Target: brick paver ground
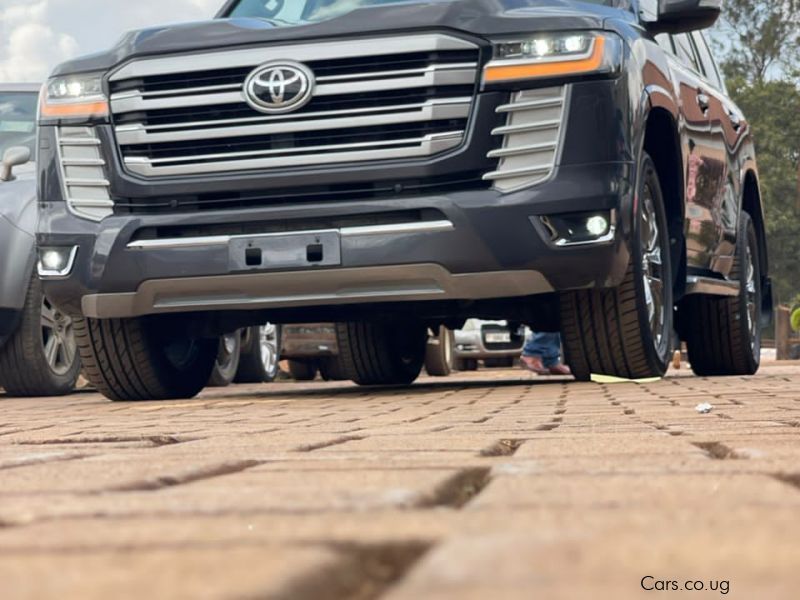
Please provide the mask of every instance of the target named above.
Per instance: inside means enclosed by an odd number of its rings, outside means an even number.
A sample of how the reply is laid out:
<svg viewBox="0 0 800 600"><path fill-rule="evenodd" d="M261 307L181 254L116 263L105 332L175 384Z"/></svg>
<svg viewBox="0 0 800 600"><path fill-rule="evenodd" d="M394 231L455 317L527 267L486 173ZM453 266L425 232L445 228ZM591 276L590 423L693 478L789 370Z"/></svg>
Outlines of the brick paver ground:
<svg viewBox="0 0 800 600"><path fill-rule="evenodd" d="M343 383L279 384L210 390L194 401L113 404L92 393L57 399L0 399L0 599L25 598L249 598L304 599L385 598L390 600L717 597L800 598L800 365L770 365L754 378L702 379L678 374L658 383L580 384L540 379L515 371L487 371L440 380L426 379L409 390L359 389ZM661 580L703 582L717 591L643 591L640 582L652 588ZM699 414L694 407L702 401L715 405L711 414Z"/></svg>

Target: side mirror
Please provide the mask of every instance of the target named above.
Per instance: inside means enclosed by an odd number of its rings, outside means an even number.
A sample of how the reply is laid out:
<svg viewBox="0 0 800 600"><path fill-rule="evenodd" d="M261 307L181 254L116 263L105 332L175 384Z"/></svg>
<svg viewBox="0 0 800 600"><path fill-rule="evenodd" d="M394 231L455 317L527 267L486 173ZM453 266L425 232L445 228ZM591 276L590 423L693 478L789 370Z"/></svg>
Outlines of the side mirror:
<svg viewBox="0 0 800 600"><path fill-rule="evenodd" d="M4 154L2 160L2 165L0 165L0 181L11 181L14 179L12 171L14 167L27 163L31 160L31 152L29 148L24 146L15 146L7 149Z"/></svg>
<svg viewBox="0 0 800 600"><path fill-rule="evenodd" d="M652 34L665 33L676 34L705 29L713 25L718 19L721 13L722 0L659 0L659 12L657 20L648 24L648 29Z"/></svg>

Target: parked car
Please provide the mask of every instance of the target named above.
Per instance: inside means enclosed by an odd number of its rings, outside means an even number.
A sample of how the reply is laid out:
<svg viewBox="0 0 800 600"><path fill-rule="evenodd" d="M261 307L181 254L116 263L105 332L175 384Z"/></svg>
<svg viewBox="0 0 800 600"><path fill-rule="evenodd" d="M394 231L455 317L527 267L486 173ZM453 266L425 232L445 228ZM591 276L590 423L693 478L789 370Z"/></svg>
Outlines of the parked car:
<svg viewBox="0 0 800 600"><path fill-rule="evenodd" d="M454 332L455 338L455 369L462 371L477 370L480 360L488 367L511 367L521 355L525 344L526 334L526 328L522 325L516 325L503 321L484 321L477 319L469 319L464 327Z"/></svg>
<svg viewBox="0 0 800 600"><path fill-rule="evenodd" d="M215 20L129 33L110 51L66 62L51 75L42 104L39 133L40 253L55 268L43 278L45 291L62 313L72 317L91 381L112 400L190 397L205 385L216 360L219 336L258 323L338 322L342 375L360 384L409 384L421 373L431 329L459 329L469 317L518 321L537 331L561 331L568 362L579 381L598 373L630 378L663 376L672 355L673 328L686 341L694 372L705 375L744 375L758 370L761 324L772 311L764 222L751 128L729 95L701 30L717 21L720 0L463 0L450 2L315 0L270 3L228 0ZM119 376L122 371L142 374L145 382Z"/></svg>
<svg viewBox="0 0 800 600"><path fill-rule="evenodd" d="M40 85L22 84L0 84L0 156L2 160L0 171L0 386L9 394L19 396L49 396L66 394L72 391L79 375L80 363L71 317L50 303L44 295L36 273L35 229L37 205L36 196L36 171L33 164L36 147L36 117Z"/></svg>
<svg viewBox="0 0 800 600"><path fill-rule="evenodd" d="M319 374L325 381L346 380L347 366L341 363L342 357L340 350L340 337L347 334L346 328L335 323L303 323L283 326L281 356L288 361L290 374L296 381L313 381ZM453 341L453 333L442 326L435 334L429 333L424 365L428 374L435 376L448 376L454 366Z"/></svg>

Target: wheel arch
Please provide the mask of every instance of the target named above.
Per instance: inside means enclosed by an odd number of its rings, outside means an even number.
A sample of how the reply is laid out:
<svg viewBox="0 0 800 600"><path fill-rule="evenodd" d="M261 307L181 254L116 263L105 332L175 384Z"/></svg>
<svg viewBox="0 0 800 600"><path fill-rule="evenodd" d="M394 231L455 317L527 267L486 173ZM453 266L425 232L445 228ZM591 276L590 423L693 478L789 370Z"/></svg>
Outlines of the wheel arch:
<svg viewBox="0 0 800 600"><path fill-rule="evenodd" d="M758 243L762 290L761 323L764 328L771 326L774 315L774 300L771 280L769 276L769 262L765 218L761 193L757 174L754 168L747 168L742 181L741 210L747 212L753 222Z"/></svg>
<svg viewBox="0 0 800 600"><path fill-rule="evenodd" d="M648 111L645 118L643 148L649 155L655 164L663 194L669 230L673 271L673 285L676 300L682 296L685 290L686 274L686 247L684 235L685 204L684 200L685 192L682 155L678 125L674 115L664 107L656 106Z"/></svg>
<svg viewBox="0 0 800 600"><path fill-rule="evenodd" d="M755 227L759 245L759 254L762 277L768 277L768 269L769 265L768 258L766 238L766 230L762 199L757 175L754 169L751 168L746 171L743 178L741 200L741 209L749 214Z"/></svg>

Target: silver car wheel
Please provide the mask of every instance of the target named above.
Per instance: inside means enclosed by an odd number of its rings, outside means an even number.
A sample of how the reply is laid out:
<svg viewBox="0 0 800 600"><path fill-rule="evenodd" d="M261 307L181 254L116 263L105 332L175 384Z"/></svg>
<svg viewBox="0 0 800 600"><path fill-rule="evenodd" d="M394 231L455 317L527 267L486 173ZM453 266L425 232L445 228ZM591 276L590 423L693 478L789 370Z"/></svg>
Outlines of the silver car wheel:
<svg viewBox="0 0 800 600"><path fill-rule="evenodd" d="M663 266L661 252L660 235L651 188L646 185L642 200L640 241L642 250L642 272L643 286L647 307L650 327L656 348L660 348L664 337L665 309L663 298L664 285L663 276Z"/></svg>
<svg viewBox="0 0 800 600"><path fill-rule="evenodd" d="M259 327L259 348L262 363L267 374L271 377L277 372L279 360L278 351L278 329L275 324L267 323Z"/></svg>
<svg viewBox="0 0 800 600"><path fill-rule="evenodd" d="M42 341L45 358L51 370L58 375L64 375L71 370L77 357L77 345L74 333L72 319L59 311L45 298L43 298L41 316Z"/></svg>

